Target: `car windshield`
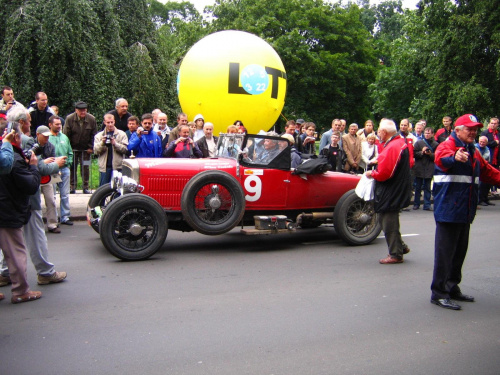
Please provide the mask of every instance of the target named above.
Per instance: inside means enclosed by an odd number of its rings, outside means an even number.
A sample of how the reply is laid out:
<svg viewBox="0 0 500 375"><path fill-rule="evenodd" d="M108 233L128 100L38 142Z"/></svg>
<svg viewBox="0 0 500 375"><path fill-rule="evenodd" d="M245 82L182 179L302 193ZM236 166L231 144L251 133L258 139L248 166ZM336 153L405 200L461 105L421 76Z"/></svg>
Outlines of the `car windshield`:
<svg viewBox="0 0 500 375"><path fill-rule="evenodd" d="M216 155L220 157L227 157L231 158L236 159L241 149L242 144L245 136L244 134L229 134L221 133L219 136Z"/></svg>

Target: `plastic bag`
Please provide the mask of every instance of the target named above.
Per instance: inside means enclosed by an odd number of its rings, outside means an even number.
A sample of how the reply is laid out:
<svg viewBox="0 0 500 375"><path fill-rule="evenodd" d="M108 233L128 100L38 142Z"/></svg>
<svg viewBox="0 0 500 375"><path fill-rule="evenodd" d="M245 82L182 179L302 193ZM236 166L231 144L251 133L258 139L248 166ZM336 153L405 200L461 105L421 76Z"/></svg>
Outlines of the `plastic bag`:
<svg viewBox="0 0 500 375"><path fill-rule="evenodd" d="M369 201L374 199L374 189L375 181L372 177L367 177L366 174L363 174L356 187L355 192L357 196L365 201Z"/></svg>

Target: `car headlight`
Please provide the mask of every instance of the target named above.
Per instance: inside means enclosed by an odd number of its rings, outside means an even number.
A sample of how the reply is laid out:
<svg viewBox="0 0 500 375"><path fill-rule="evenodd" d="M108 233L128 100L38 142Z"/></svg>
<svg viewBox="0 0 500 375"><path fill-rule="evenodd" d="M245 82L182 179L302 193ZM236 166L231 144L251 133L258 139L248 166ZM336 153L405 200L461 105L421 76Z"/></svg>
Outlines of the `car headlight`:
<svg viewBox="0 0 500 375"><path fill-rule="evenodd" d="M111 182L111 188L120 192L121 196L128 193L140 193L144 190L143 186L138 184L134 179L127 176L123 176L119 171L113 171Z"/></svg>

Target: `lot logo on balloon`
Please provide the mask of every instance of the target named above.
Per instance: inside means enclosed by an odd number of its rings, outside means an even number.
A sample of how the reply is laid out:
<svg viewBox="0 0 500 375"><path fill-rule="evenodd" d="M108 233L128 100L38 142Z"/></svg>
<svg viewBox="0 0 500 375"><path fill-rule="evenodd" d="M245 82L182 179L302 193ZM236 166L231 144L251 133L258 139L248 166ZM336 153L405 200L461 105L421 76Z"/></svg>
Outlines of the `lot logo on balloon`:
<svg viewBox="0 0 500 375"><path fill-rule="evenodd" d="M259 65L253 64L247 66L239 73L240 63L229 63L229 82L228 93L233 94L245 94L258 95L267 91L269 84L269 75L271 75L273 79L272 84L271 98L278 99L279 83L279 78L286 79L286 73L283 71L269 67L263 67ZM242 86L238 86L240 81L241 81Z"/></svg>
<svg viewBox="0 0 500 375"><path fill-rule="evenodd" d="M261 38L249 33L238 31L222 31L203 38L188 51L179 69L178 82L178 94L182 109L191 121L196 114L202 113L206 122L214 123L214 133L226 132L227 126L238 120L243 122L249 133L256 133L260 130L269 130L277 120L283 107L286 93L286 73L282 62L275 50Z"/></svg>

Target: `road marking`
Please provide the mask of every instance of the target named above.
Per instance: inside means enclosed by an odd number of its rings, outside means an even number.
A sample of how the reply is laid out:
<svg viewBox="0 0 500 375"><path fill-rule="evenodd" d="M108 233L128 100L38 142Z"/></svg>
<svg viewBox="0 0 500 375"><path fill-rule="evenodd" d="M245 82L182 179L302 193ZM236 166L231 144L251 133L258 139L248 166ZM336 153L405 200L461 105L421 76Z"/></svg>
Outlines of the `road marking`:
<svg viewBox="0 0 500 375"><path fill-rule="evenodd" d="M400 236L403 237L408 237L417 236L421 234L404 234ZM385 238L385 236L378 236L380 237L376 237L379 238Z"/></svg>

